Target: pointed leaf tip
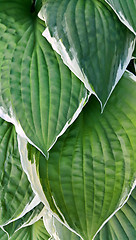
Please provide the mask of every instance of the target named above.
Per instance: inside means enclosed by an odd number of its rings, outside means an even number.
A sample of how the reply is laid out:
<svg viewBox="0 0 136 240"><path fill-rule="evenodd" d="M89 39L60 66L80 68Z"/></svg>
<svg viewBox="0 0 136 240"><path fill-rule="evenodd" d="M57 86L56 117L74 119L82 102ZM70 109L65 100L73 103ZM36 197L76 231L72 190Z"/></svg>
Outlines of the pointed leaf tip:
<svg viewBox="0 0 136 240"><path fill-rule="evenodd" d="M87 1L89 0L80 1L82 0L67 0L63 1L61 0L57 1L47 0L41 11L41 16L46 22L47 27L43 34L51 44L54 49L60 54L64 62L85 85L87 89L95 94L101 102L102 107L105 105L114 88L126 69L127 66L131 58L134 47L134 36L119 20L114 11L103 1L93 0Z"/></svg>

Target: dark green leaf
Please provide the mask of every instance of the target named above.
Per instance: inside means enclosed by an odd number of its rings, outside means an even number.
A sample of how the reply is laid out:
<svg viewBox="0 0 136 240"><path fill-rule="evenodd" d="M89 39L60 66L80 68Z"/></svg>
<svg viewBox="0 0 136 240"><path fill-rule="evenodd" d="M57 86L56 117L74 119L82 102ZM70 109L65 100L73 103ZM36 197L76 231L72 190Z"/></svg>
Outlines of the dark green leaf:
<svg viewBox="0 0 136 240"><path fill-rule="evenodd" d="M98 97L103 105L105 104L112 91L124 72L131 58L134 47L134 36L120 21L112 9L104 1L94 0L60 0L56 1L52 0L47 0L40 13L39 16L46 21L47 28L43 34L48 40L56 51L60 54L65 64L84 82L86 87L92 92L93 91Z"/></svg>
<svg viewBox="0 0 136 240"><path fill-rule="evenodd" d="M31 13L31 2L30 0L22 2L21 0L16 1L0 0L0 81L0 116L6 120L10 121L15 125L18 133L21 125L25 134L29 139L29 141L35 145L45 154L56 140L59 134L63 132L77 116L81 110L87 96L87 92L83 85L70 71L63 63L61 59L53 50L48 42L42 35L44 28L44 23L36 16L36 12Z"/></svg>
<svg viewBox="0 0 136 240"><path fill-rule="evenodd" d="M0 118L0 225L3 225L16 218L20 215L23 211L32 201L34 197L34 193L32 191L31 186L28 180L26 175L23 170L21 165L19 151L18 152L18 147L17 138L14 126L11 124L6 122Z"/></svg>

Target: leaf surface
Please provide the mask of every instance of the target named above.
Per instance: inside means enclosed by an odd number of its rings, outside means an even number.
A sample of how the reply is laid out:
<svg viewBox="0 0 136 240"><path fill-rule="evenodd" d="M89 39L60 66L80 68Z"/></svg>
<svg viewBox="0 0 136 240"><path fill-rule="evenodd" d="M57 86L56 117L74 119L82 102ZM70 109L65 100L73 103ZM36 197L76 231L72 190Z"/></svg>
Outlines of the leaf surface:
<svg viewBox="0 0 136 240"><path fill-rule="evenodd" d="M124 72L131 58L134 47L134 36L120 21L112 9L104 1L92 0L60 0L56 1L52 0L47 0L44 5L39 14L39 17L45 20L47 27L43 34L48 40L56 51L60 54L64 62L84 83L86 87L100 99L102 105L103 107L112 91Z"/></svg>
<svg viewBox="0 0 136 240"><path fill-rule="evenodd" d="M90 98L88 103L76 121L57 142L51 150L48 161L39 161L39 176L46 196L49 202L51 201L47 194L52 195L52 200L58 208L71 228L75 230L85 240L92 239L103 223L116 211L124 204L136 183L136 97L136 78L133 74L126 72L113 93L106 106L102 115L100 109L99 103L95 97Z"/></svg>
<svg viewBox="0 0 136 240"><path fill-rule="evenodd" d="M95 240L118 240L122 239L125 240L132 239L136 239L136 198L136 189L134 189L129 199L125 205L116 213L102 229L96 237Z"/></svg>
<svg viewBox="0 0 136 240"><path fill-rule="evenodd" d="M136 0L117 0L119 1L113 0L105 0L112 8L116 13L123 24L125 24L136 36L136 13L135 15L136 11Z"/></svg>
<svg viewBox="0 0 136 240"><path fill-rule="evenodd" d="M14 233L23 228L33 224L39 220L44 214L44 205L41 203L40 203L30 211L27 213L22 217L4 226L3 227L4 231L7 232L9 237L11 237Z"/></svg>
<svg viewBox="0 0 136 240"><path fill-rule="evenodd" d="M51 237L50 236L46 230L44 226L43 221L41 218L40 220L35 223L34 224L23 228L16 232L10 239L13 240L21 240L19 239L28 240L47 240Z"/></svg>
<svg viewBox="0 0 136 240"><path fill-rule="evenodd" d="M14 126L0 118L0 225L3 225L16 218L24 211L29 207L29 205L33 203L32 199L33 200L35 195L32 190L29 182L26 175L23 170L21 165L19 151L18 152L18 147L17 138Z"/></svg>
<svg viewBox="0 0 136 240"><path fill-rule="evenodd" d="M0 228L0 239L3 240L8 240L8 237L6 233Z"/></svg>
<svg viewBox="0 0 136 240"><path fill-rule="evenodd" d="M11 121L16 127L17 131L21 134L25 134L28 140L45 154L47 154L47 150L52 147L58 136L63 133L73 120L77 117L83 106L87 96L87 92L83 85L70 71L63 63L60 57L54 51L42 35L44 28L44 22L37 17L37 11L31 14L31 1L29 0L22 3L22 0L8 2L8 0L4 1L0 0L1 9L0 10L0 116L8 121ZM42 1L36 1L39 3Z"/></svg>
<svg viewBox="0 0 136 240"><path fill-rule="evenodd" d="M52 215L48 216L48 217L47 219L47 215L46 213L43 217L43 221L46 229L47 229L50 234L52 238L52 239L59 240L64 240L62 239L69 240L80 240L81 238L73 232L60 222Z"/></svg>

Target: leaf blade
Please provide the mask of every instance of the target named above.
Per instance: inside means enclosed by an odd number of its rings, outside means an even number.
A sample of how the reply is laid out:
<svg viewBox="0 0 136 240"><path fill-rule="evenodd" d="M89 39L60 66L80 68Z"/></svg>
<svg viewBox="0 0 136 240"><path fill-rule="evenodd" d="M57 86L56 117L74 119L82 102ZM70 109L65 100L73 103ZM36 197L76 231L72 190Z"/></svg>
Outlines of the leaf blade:
<svg viewBox="0 0 136 240"><path fill-rule="evenodd" d="M0 204L1 208L0 215L0 225L4 225L8 223L10 221L16 218L20 215L25 211L27 211L27 209L33 202L35 195L32 190L29 182L27 178L27 177L23 171L20 160L20 157L18 149L17 139L14 127L13 128L12 124L6 122L0 118L0 160L1 158L0 165L0 200ZM27 193L26 191L27 188Z"/></svg>
<svg viewBox="0 0 136 240"><path fill-rule="evenodd" d="M95 0L96 1L68 0L62 1L62 0L55 2L51 0L47 0L39 15L43 19L46 21L47 28L43 34L48 40L56 51L60 54L65 64L78 76L81 81L83 81L87 89L95 94L99 99L102 105L104 105L112 91L124 72L131 58L134 47L134 35L130 33L130 31L120 23L118 19L114 13L104 2ZM125 52L127 48L130 51ZM115 54L117 50L118 54Z"/></svg>
<svg viewBox="0 0 136 240"><path fill-rule="evenodd" d="M109 240L114 239L112 240L117 240L121 238L126 239L135 239L136 235L136 226L135 222L136 208L136 190L134 189L130 197L125 205L116 213L102 229L98 234L95 239L98 240L98 239L105 240ZM106 229L108 230L107 233L107 238L106 235ZM111 235L112 237L112 238L110 237Z"/></svg>
<svg viewBox="0 0 136 240"><path fill-rule="evenodd" d="M119 1L111 0L113 1L109 0L105 0L113 9L118 16L122 23L125 24L136 36L136 23L135 25L136 19L135 14L136 8L136 4L135 0L132 0L131 2L127 0L124 1L120 0Z"/></svg>
<svg viewBox="0 0 136 240"><path fill-rule="evenodd" d="M105 109L103 114L100 114L100 107L96 99L91 98L88 104L84 109L76 121L58 141L54 146L50 152L49 160L43 164L39 160L39 173L42 185L47 197L47 192L50 191L55 203L65 218L65 220L70 226L72 228L85 239L92 239L103 223L108 220L108 218L124 204L132 190L135 184L136 172L135 157L135 140L136 136L134 130L136 126L135 115L135 93L136 89L135 76L132 74L127 72L118 85L118 87L110 99ZM49 188L46 184L47 178L49 183ZM119 97L124 95L122 101Z"/></svg>
<svg viewBox="0 0 136 240"><path fill-rule="evenodd" d="M0 83L1 99L0 97L1 116L15 125L17 131L26 136L30 143L32 143L46 155L48 150L49 150L57 139L75 119L81 110L87 97L87 92L83 85L69 70L62 62L61 58L54 52L48 42L41 36L44 29L43 24L36 16L34 17L28 12L31 6L31 0L28 4L22 6L22 2L18 0L18 7L16 7L16 2L12 1L10 10L6 2L2 4L0 15L1 23L3 27L0 37L0 42L2 45L0 57L1 61L0 76ZM10 17L7 19L8 14Z"/></svg>

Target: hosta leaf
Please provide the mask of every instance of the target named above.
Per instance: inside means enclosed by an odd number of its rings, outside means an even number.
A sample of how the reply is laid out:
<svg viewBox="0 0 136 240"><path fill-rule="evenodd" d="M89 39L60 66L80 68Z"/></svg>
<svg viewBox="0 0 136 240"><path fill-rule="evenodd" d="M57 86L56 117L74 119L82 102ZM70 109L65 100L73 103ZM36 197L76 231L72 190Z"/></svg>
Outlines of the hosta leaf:
<svg viewBox="0 0 136 240"><path fill-rule="evenodd" d="M52 196L47 191L45 196L42 185L39 178L39 161L41 161L44 163L46 160L43 154L40 153L36 148L29 144L28 143L26 139L21 137L22 136L18 135L18 141L20 156L21 158L22 166L28 177L33 189L35 193L37 193L40 199L44 204L46 208L47 209L51 211L51 208L55 214L56 213L57 217L58 215L63 222L63 219L60 214L53 202L52 200ZM51 200L48 202L47 198ZM48 182L47 180L47 184L48 186ZM46 188L45 186L45 190L46 192ZM50 201L50 206L49 204Z"/></svg>
<svg viewBox="0 0 136 240"><path fill-rule="evenodd" d="M22 168L20 160L20 155L19 155L17 139L15 129L13 125L4 121L4 120L0 118L0 225L3 225L16 218L23 212L25 213L27 208L31 209L30 204L33 205L34 203L34 194L32 191L31 186L27 178L27 177Z"/></svg>
<svg viewBox="0 0 136 240"><path fill-rule="evenodd" d="M27 240L47 240L51 237L50 236L46 230L44 226L43 221L41 218L40 220L35 223L34 224L23 228L16 232L10 239L11 240L22 240L20 239Z"/></svg>
<svg viewBox="0 0 136 240"><path fill-rule="evenodd" d="M43 240L48 239L49 236L53 238L50 239L60 240L64 240L62 239L69 240L80 240L80 237L75 234L68 229L50 214L48 210L47 211L42 203L41 203L33 209L24 216L21 218L3 227L4 231L6 231L7 232L10 239L16 239L15 236L17 236L17 240L19 235L20 237L21 232L25 232L23 231L22 227L23 228L25 228L27 232L28 230L27 226L34 225L42 216L43 218L44 225L46 229L46 232L43 227L45 233L46 233L45 237L45 239L43 235L42 238L38 238L38 240L42 239ZM20 233L17 234L17 231L21 231L20 232ZM29 238L31 239L33 240L33 238Z"/></svg>
<svg viewBox="0 0 136 240"><path fill-rule="evenodd" d="M45 194L50 202L51 201L47 194L50 194L54 202L65 218L70 227L82 236L84 240L92 239L103 223L118 209L122 206L127 199L128 195L135 184L136 176L136 90L136 78L133 74L126 72L113 93L106 106L102 115L100 112L100 107L96 98L93 96L76 121L57 142L51 150L48 161L39 160L39 175Z"/></svg>
<svg viewBox="0 0 136 240"><path fill-rule="evenodd" d="M95 240L118 240L122 239L125 240L132 239L136 239L136 198L136 188L132 193L129 199L125 205L112 217L108 223L104 226L100 232L96 237Z"/></svg>
<svg viewBox="0 0 136 240"><path fill-rule="evenodd" d="M8 237L6 233L0 228L0 239L3 240L8 240Z"/></svg>
<svg viewBox="0 0 136 240"><path fill-rule="evenodd" d="M37 12L31 13L31 1L29 0L22 3L22 0L8 2L8 0L0 0L0 81L0 116L15 124L18 132L22 128L29 141L35 145L45 154L55 141L60 133L64 132L71 122L74 120L81 110L87 96L87 92L83 85L70 71L63 63L61 59L54 51L42 35L44 28L44 23L36 16ZM39 0L38 3L42 2Z"/></svg>
<svg viewBox="0 0 136 240"><path fill-rule="evenodd" d="M23 217L16 220L10 223L5 226L3 226L4 231L8 233L8 237L9 235L10 237L16 232L20 229L27 226L31 225L38 221L44 214L44 205L41 203L40 202L37 206L23 216Z"/></svg>
<svg viewBox="0 0 136 240"><path fill-rule="evenodd" d="M116 13L121 21L122 22L135 34L136 34L136 0L117 0L119 1L115 0L105 0L113 9Z"/></svg>
<svg viewBox="0 0 136 240"><path fill-rule="evenodd" d="M65 226L56 219L55 217L51 216L50 218L50 222L48 222L48 218L46 221L46 216L47 215L43 216L43 221L46 228L52 237L53 239L58 240L64 240L62 239L69 240L80 240L81 238L75 234L75 233L71 231Z"/></svg>
<svg viewBox="0 0 136 240"><path fill-rule="evenodd" d="M56 1L52 0L47 0L44 5L39 14L39 17L45 20L47 27L43 34L46 37L53 47L61 56L66 65L84 82L86 87L92 92L93 91L101 101L102 105L104 105L112 91L124 72L131 58L134 47L134 36L120 21L112 9L104 1L92 0L60 0Z"/></svg>

